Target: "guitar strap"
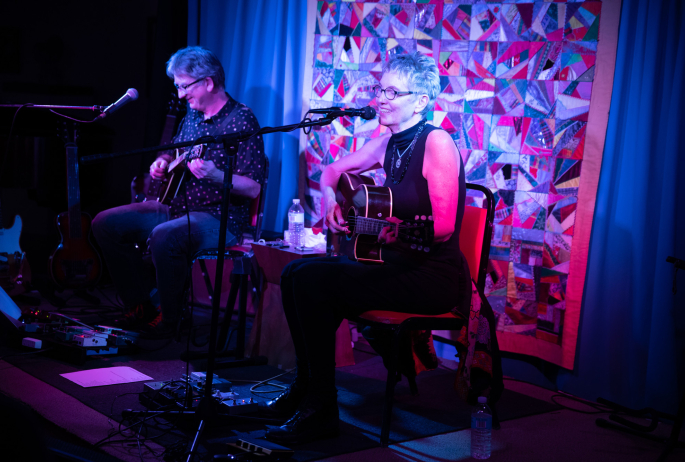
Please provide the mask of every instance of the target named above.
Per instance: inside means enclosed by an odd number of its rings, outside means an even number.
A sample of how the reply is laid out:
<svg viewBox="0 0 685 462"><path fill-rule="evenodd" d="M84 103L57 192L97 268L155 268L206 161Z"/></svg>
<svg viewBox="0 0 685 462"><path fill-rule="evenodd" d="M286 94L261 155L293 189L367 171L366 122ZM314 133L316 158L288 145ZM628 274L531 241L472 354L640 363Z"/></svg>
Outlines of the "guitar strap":
<svg viewBox="0 0 685 462"><path fill-rule="evenodd" d="M218 136L224 130L237 114L238 112L244 105L236 101L229 96L229 102L235 103L233 107L226 118L224 119L222 123L218 125L214 132L213 136Z"/></svg>

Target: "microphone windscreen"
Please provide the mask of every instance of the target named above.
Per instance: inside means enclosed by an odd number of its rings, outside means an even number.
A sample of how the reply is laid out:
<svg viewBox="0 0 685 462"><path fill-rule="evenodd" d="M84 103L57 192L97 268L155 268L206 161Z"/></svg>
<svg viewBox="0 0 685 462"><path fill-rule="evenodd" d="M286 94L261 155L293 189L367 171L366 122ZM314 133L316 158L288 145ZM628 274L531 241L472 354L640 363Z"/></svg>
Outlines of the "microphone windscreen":
<svg viewBox="0 0 685 462"><path fill-rule="evenodd" d="M136 100L138 98L139 94L137 90L133 88L129 88L126 93L132 100Z"/></svg>
<svg viewBox="0 0 685 462"><path fill-rule="evenodd" d="M376 112L375 109L369 106L367 106L362 109L362 112L361 117L366 120L370 120L374 118L376 116Z"/></svg>

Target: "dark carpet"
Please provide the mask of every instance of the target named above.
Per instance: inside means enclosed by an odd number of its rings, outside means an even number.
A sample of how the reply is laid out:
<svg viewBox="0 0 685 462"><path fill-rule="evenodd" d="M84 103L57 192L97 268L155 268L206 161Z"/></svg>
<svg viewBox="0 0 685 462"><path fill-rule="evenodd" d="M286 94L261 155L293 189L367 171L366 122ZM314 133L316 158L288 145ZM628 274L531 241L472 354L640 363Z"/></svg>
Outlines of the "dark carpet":
<svg viewBox="0 0 685 462"><path fill-rule="evenodd" d="M185 349L185 343L172 342L166 345L158 342L147 347L164 346L156 351L145 351L129 356L95 357L79 367L57 358L44 355L10 356L6 360L33 376L70 395L92 408L121 422L121 411L127 409L144 410L137 395L143 391L143 383L126 384L89 388L83 388L63 378L59 374L81 370L117 366L129 366L159 381L177 379L186 372L186 364L178 358ZM341 434L338 438L310 443L296 447L295 461L308 461L378 446L385 385L386 372L379 357L364 351L355 351L356 365L337 369L336 376L341 419ZM453 389L454 371L440 368L433 371L421 373L417 378L419 396L411 396L405 379L397 385L390 438L393 443L464 429L470 427L470 407L458 397ZM217 369L217 375L232 381L241 397L262 400L276 396L278 391L264 395L251 394L250 388L254 383L274 377L284 371L269 366ZM204 434L202 451L208 453L229 452L224 444L242 436L261 437L264 432L263 424L235 422L209 429ZM501 421L552 411L558 408L549 403L510 391L505 391L497 407ZM155 441L166 447L192 436L196 424L192 422L175 422L181 429L162 426L161 435ZM197 360L191 364L191 371L205 370L207 364ZM288 383L291 377L283 376L274 383ZM0 357L13 351L0 348Z"/></svg>

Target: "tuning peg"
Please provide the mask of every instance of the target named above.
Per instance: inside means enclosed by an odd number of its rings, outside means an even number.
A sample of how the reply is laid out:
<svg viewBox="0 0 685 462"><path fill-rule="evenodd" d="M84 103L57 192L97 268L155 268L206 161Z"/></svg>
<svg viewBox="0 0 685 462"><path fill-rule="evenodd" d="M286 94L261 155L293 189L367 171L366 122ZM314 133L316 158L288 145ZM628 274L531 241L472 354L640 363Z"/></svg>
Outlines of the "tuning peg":
<svg viewBox="0 0 685 462"><path fill-rule="evenodd" d="M417 245L415 244L413 244L409 247L413 250L416 250L417 249Z"/></svg>
<svg viewBox="0 0 685 462"><path fill-rule="evenodd" d="M428 216L428 221L433 221L433 217L432 216Z"/></svg>
<svg viewBox="0 0 685 462"><path fill-rule="evenodd" d="M421 251L423 248L423 246L419 245L417 248L417 250Z"/></svg>
<svg viewBox="0 0 685 462"><path fill-rule="evenodd" d="M430 251L429 247L424 247L424 252L428 252Z"/></svg>

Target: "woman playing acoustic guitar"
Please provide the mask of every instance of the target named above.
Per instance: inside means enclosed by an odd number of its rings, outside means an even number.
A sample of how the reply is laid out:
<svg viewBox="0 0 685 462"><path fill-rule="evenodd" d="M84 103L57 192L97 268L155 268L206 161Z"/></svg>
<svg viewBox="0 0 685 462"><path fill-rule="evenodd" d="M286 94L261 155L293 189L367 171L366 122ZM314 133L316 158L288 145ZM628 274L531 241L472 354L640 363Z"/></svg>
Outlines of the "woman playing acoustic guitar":
<svg viewBox="0 0 685 462"><path fill-rule="evenodd" d="M324 171L321 182L330 230L340 234L352 235L356 218L336 202L337 185L349 175L383 167L387 176L385 186L391 199L392 218L384 217L390 224L417 217L432 218L433 228L432 242L425 242L420 246L401 240L403 226L385 226L375 239L381 244L382 264L366 264L344 256L295 260L284 269L281 278L283 305L297 355L297 376L288 390L263 406L264 413L291 417L283 426L270 428L266 438L284 444L293 444L336 435L338 431L338 412L335 383L335 333L342 319L376 309L425 314L443 314L456 308L467 315L470 301L470 280L468 267L459 248L459 233L465 204L465 184L462 160L453 140L445 131L427 124L426 115L432 108L440 90L439 74L434 60L419 53L392 57L386 64L379 85L374 88L381 125L387 126L391 133L368 141L360 150L329 165Z"/></svg>

